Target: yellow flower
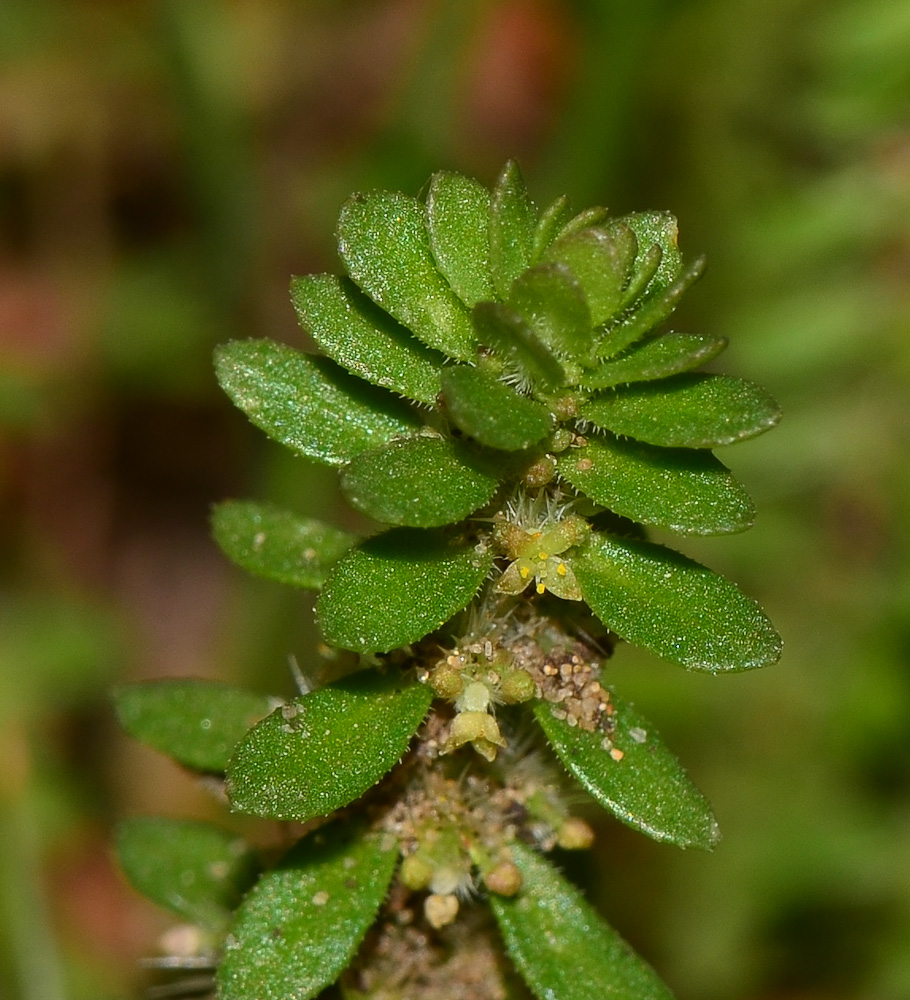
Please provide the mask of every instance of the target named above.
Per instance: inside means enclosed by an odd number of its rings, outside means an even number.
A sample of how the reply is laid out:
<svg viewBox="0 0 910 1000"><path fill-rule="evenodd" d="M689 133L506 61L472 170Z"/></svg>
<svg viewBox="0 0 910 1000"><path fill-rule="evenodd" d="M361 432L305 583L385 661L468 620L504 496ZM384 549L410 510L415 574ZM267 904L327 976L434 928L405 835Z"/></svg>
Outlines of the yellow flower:
<svg viewBox="0 0 910 1000"><path fill-rule="evenodd" d="M581 518L570 516L563 520L535 531L527 531L508 524L508 531L501 534L505 541L506 554L514 559L505 570L496 585L496 591L516 595L522 593L533 580L538 594L542 594L548 589L556 596L564 599L582 601L582 595L571 567L560 555L582 540L589 529L587 524Z"/></svg>

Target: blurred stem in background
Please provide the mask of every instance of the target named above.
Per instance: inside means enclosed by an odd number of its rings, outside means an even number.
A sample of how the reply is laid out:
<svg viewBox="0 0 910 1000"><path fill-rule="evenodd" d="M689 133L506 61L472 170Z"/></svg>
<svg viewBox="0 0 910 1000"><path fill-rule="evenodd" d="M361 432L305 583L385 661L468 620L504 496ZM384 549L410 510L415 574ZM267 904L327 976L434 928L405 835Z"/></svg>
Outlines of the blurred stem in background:
<svg viewBox="0 0 910 1000"><path fill-rule="evenodd" d="M630 154L634 153L641 115L646 106L651 61L649 57L675 5L673 0L642 0L633 4L599 3L595 0L575 0L571 5L578 48L571 81L558 123L541 157L540 178L550 191L571 191L578 204L587 204L614 198L617 191L627 189L632 178Z"/></svg>
<svg viewBox="0 0 910 1000"><path fill-rule="evenodd" d="M20 724L8 723L0 731L0 842L4 845L0 857L0 926L4 940L3 955L7 981L13 983L21 1000L65 1000L67 994L61 958L49 910L43 867L41 830L34 814L31 780L31 764L26 732Z"/></svg>
<svg viewBox="0 0 910 1000"><path fill-rule="evenodd" d="M248 308L256 262L265 233L258 222L261 212L250 112L240 73L242 40L225 5L214 0L196 0L192 3L164 0L158 6L161 47L169 72L171 103L177 115L186 185L197 214L193 233L199 240L197 252L207 286L206 297L223 310L222 322L241 331Z"/></svg>

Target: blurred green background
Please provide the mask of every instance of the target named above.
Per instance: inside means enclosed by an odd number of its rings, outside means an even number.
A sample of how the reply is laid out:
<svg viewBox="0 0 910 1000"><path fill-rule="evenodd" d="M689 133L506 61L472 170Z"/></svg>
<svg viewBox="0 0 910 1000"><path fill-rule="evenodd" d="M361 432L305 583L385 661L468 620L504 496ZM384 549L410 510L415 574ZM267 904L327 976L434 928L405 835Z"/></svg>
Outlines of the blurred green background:
<svg viewBox="0 0 910 1000"><path fill-rule="evenodd" d="M267 497L305 513L339 517L333 476L269 445L217 391L210 369L211 346L233 336L269 336L302 345L286 295L290 274L337 269L331 233L340 203L351 190L387 187L415 193L435 168L460 169L491 183L504 159L517 155L539 203L566 191L577 207L670 208L680 217L683 251L708 253L709 271L679 312L675 327L730 336L720 367L763 383L782 401L786 420L770 435L721 453L757 498L759 523L744 536L683 542L684 550L734 578L764 603L787 642L783 662L757 675L699 678L622 647L608 675L655 722L713 801L726 838L714 855L681 854L604 821L591 893L611 921L656 965L682 1000L905 1000L910 994L910 106L910 4L905 0L491 0L1 0L0 19L0 999L125 998L139 994L138 956L150 953L169 920L125 888L110 860L110 824L135 811L214 817L219 812L187 776L116 732L106 692L116 680L174 675L220 677L281 694L291 691L287 655L312 656L311 597L245 578L216 552L206 533L209 503L228 496Z"/></svg>

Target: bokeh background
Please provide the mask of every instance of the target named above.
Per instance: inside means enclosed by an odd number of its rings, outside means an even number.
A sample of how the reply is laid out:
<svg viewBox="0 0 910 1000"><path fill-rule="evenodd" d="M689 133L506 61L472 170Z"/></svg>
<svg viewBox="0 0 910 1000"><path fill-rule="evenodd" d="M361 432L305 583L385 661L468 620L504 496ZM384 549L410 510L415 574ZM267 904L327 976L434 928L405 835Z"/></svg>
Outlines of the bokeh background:
<svg viewBox="0 0 910 1000"><path fill-rule="evenodd" d="M117 680L175 675L217 677L289 694L288 655L312 657L311 597L245 577L221 558L206 534L209 504L230 495L269 498L304 513L342 518L332 476L266 442L218 392L210 368L211 346L230 337L267 336L302 345L286 295L290 274L337 269L331 233L340 203L351 190L387 187L415 193L436 168L462 169L491 184L504 159L517 155L539 204L565 191L577 207L670 208L679 216L683 251L708 253L709 271L679 312L676 327L730 336L720 367L764 383L781 401L787 417L772 434L721 453L757 497L759 523L744 536L684 542L684 550L736 579L765 605L786 639L783 662L754 676L699 677L622 648L609 676L657 725L714 803L726 838L712 856L678 852L604 822L590 892L610 920L651 959L683 1000L903 1000L910 996L910 202L910 4L905 0L146 0L3 0L0 4L0 996L5 1000L93 1000L139 996L138 957L152 952L169 919L126 889L110 861L110 825L135 811L215 817L218 811L187 775L116 732L107 692Z"/></svg>

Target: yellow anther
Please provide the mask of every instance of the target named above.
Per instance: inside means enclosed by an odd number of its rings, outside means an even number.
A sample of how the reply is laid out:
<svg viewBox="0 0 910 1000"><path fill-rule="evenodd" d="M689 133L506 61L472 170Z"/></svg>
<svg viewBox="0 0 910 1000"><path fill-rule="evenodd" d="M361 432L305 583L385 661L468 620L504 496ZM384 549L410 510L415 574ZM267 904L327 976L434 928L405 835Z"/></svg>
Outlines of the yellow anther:
<svg viewBox="0 0 910 1000"><path fill-rule="evenodd" d="M546 588L543 582L538 582L536 586L536 590L538 594L543 594Z"/></svg>
<svg viewBox="0 0 910 1000"><path fill-rule="evenodd" d="M566 565L563 562L558 565L557 570L558 575L565 577L567 573Z"/></svg>
<svg viewBox="0 0 910 1000"><path fill-rule="evenodd" d="M544 551L540 551L538 554L538 559L542 561L546 560L548 558L548 554Z"/></svg>
<svg viewBox="0 0 910 1000"><path fill-rule="evenodd" d="M525 566L520 568L520 574L523 579L527 579L530 575L530 571L529 567Z"/></svg>

